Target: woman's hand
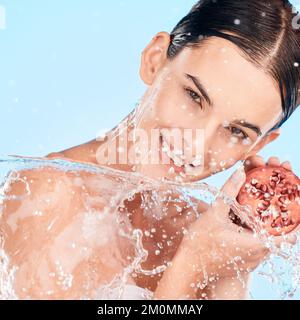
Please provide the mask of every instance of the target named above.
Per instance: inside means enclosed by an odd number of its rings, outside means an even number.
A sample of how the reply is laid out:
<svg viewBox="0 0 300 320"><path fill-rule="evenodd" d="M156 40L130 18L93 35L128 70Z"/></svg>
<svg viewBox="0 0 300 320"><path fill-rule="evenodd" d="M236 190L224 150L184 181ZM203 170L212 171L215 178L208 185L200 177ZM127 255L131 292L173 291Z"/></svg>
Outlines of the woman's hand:
<svg viewBox="0 0 300 320"><path fill-rule="evenodd" d="M262 156L256 155L246 159L245 164L245 171L246 173L255 168L262 166L270 165L271 166L281 166L286 169L292 171L292 166L290 162L288 161L281 162L279 158L274 156L271 157L265 162ZM280 237L276 237L275 240L275 245L280 246L283 241L288 242L294 245L297 241L297 233L299 233L300 226L286 236Z"/></svg>
<svg viewBox="0 0 300 320"><path fill-rule="evenodd" d="M218 280L213 282L206 290L201 292L203 296L212 299L243 299L247 297L247 285L249 278L249 274L245 274L243 277L240 273L239 278L235 277L224 277ZM247 172L257 167L268 165L281 166L289 170L292 170L292 166L288 161L280 163L280 160L276 157L271 157L266 163L263 158L259 156L254 156L246 160L245 171ZM296 232L293 233L289 235L287 241L293 244L297 241ZM282 243L283 239L281 237L277 237L275 243L278 247Z"/></svg>
<svg viewBox="0 0 300 320"><path fill-rule="evenodd" d="M239 273L247 273L255 269L266 255L268 251L258 238L255 237L252 232L236 225L232 223L229 217L229 207L220 197L201 217L188 226L188 232L183 238L181 243L172 261L172 263L165 272L157 287L154 297L160 299L196 298L196 294L199 288L205 288L211 281L222 278L235 276ZM234 173L221 190L234 200L245 180L245 173L243 168Z"/></svg>
<svg viewBox="0 0 300 320"><path fill-rule="evenodd" d="M268 255L269 250L251 230L243 228L232 223L229 217L229 213L230 207L219 197L216 202L194 222L188 228L188 232L184 237L172 261L171 265L165 272L155 292L155 298L196 298L198 293L201 289L208 288L213 285L218 298L243 298L245 289L241 284L240 280L247 282L247 277L264 259ZM232 175L222 188L222 192L234 200L237 196L246 178L245 172L242 167ZM255 167L265 165L261 157L258 156L247 159L246 171L250 170ZM281 237L276 237L276 242L279 246L283 240L295 243L295 234L290 234L284 239ZM272 165L276 165L280 162L277 158L271 157L267 164ZM290 164L286 162L282 164L286 169L291 169ZM235 282L236 291L235 293L232 287ZM229 294L227 290L231 286Z"/></svg>
<svg viewBox="0 0 300 320"><path fill-rule="evenodd" d="M233 224L229 217L230 207L220 196L214 204L196 221L189 226L188 233L183 239L179 251L185 252L190 262L199 272L198 278L216 278L236 276L238 272L247 273L255 269L268 253L268 250L258 238L249 230ZM236 198L241 187L245 181L246 176L243 168L239 168L229 179L223 187L221 191L232 199Z"/></svg>
<svg viewBox="0 0 300 320"><path fill-rule="evenodd" d="M291 162L287 161L281 163L278 157L270 157L268 161L266 163L262 157L258 155L254 155L256 156L252 156L246 159L245 164L245 171L246 173L251 170L257 167L268 165L277 166L281 166L288 170L292 170Z"/></svg>

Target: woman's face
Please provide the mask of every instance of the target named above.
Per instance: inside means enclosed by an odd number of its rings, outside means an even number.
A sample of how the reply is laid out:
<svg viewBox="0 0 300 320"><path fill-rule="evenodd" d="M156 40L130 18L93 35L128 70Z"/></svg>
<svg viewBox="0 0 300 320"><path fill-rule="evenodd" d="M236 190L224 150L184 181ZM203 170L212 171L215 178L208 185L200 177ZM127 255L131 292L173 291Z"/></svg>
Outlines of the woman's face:
<svg viewBox="0 0 300 320"><path fill-rule="evenodd" d="M282 112L280 93L274 80L262 70L246 59L235 45L225 39L214 37L210 38L199 48L186 48L172 61L166 60L166 52L170 39L168 33L162 32L157 35L143 52L140 74L144 82L148 85L148 89L143 97L138 113L138 128L146 131L151 137L151 131L159 129L160 135L160 157L165 160L158 163L146 163L137 166L137 170L154 177L165 177L172 180L179 175L183 181L193 181L202 179L232 166L238 161L261 149L264 145L278 136L279 130L263 137L280 119ZM171 149L174 153L168 153L167 148Z"/></svg>

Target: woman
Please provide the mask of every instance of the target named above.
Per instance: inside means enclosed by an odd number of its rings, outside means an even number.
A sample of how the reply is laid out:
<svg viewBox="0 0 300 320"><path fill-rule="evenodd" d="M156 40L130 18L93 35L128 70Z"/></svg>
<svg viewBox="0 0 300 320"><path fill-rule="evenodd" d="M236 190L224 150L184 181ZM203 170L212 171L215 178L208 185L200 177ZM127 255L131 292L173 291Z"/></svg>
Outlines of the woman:
<svg viewBox="0 0 300 320"><path fill-rule="evenodd" d="M171 33L159 32L144 50L141 61L140 76L148 88L136 110L102 139L97 139L64 151L50 154L47 159L61 158L73 161L89 163L127 172L134 172L157 180L183 182L199 181L220 171L228 169L241 160L245 160L245 171L265 164L263 159L256 155L264 146L278 138L281 126L291 115L299 104L299 90L300 34L293 24L296 14L288 1L280 0L265 1L257 0L246 1L232 0L215 1L203 0L196 3L188 14L177 25ZM130 283L151 290L156 299L205 298L245 298L247 289L243 284L248 281L249 273L257 267L269 251L247 228L243 230L231 222L228 215L229 207L219 198L212 206L199 202L198 210L204 214L198 219L196 215L187 218L188 210L181 210L174 221L174 210L170 209L165 217L153 228L154 221L145 215L141 203L141 196L136 195L134 200L125 202L126 212L131 212L130 222L133 227L142 230L145 235L148 230L156 229L154 237L143 237L143 245L148 251L148 257L142 266L150 268L168 261L166 271L150 276L140 274L130 278ZM22 200L6 200L2 221L6 235L5 249L15 266L19 266L17 296L58 298L79 297L80 285L84 280L80 273L88 268L87 264L76 265L76 273L71 292L57 287L45 275L49 267L46 262L55 248L65 257L64 244L71 241L71 236L50 249L46 244L59 236L69 224L74 215L80 214L82 207L82 190L74 186L74 177L45 169L23 171L11 182L9 194L23 195ZM245 172L240 168L225 184L222 190L234 199L245 179ZM97 264L97 281L105 283L120 271L120 265L112 263L113 267L107 268ZM36 225L36 219L22 216L22 210L36 208L46 213L40 225ZM157 239L163 238L163 232L166 240L176 233L180 235L172 242L172 249L166 249L164 245L157 255ZM46 258L32 278L32 284L26 277L35 266L35 260L47 250ZM52 234L51 240L41 229L55 218L61 219ZM24 181L30 181L30 195L24 195ZM279 158L271 157L266 164L279 165ZM88 174L81 173L81 186L89 179ZM24 235L29 243L21 250L21 245ZM291 170L291 165L287 162L280 164ZM288 239L294 242L294 233Z"/></svg>

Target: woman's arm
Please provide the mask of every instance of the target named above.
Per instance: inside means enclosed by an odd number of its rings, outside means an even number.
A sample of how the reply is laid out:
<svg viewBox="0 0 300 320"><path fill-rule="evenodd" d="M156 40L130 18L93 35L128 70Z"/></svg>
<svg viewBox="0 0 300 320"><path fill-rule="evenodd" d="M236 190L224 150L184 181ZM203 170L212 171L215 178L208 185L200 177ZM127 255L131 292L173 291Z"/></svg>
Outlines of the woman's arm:
<svg viewBox="0 0 300 320"><path fill-rule="evenodd" d="M196 295L197 291L192 284L196 283L198 272L194 268L191 258L186 250L182 249L178 249L171 263L165 271L162 278L159 283L154 293L153 298L161 300L164 299L184 300L189 299L196 299Z"/></svg>
<svg viewBox="0 0 300 320"><path fill-rule="evenodd" d="M245 274L238 277L233 277L223 278L219 280L212 283L205 291L205 298L212 300L243 300L248 299L249 282L250 276L249 274ZM201 295L196 296L201 299Z"/></svg>
<svg viewBox="0 0 300 320"><path fill-rule="evenodd" d="M9 260L10 266L17 268L14 277L13 290L19 299L81 299L82 297L93 298L101 287L107 284L124 269L117 244L110 216L104 212L101 197L95 198L87 210L84 196L89 190L87 186L89 181L94 191L96 182L101 183L101 177L86 174L82 180L87 182L78 183L78 177L76 173L63 171L53 168L43 168L13 172L7 180L0 218L1 233L5 234L3 248Z"/></svg>
<svg viewBox="0 0 300 320"><path fill-rule="evenodd" d="M228 214L230 208L219 198L202 216L190 225L187 233L184 237L173 259L171 264L164 273L160 281L154 294L154 299L196 299L198 288L204 289L211 288L216 279L220 279L214 291L210 293L223 299L226 294L231 299L238 297L245 297L242 287L236 278L238 272L242 272L246 270L252 270L257 267L268 251L258 239L254 237L252 232L234 225L231 221ZM222 189L229 197L236 197L245 179L245 174L242 172L236 172L227 182ZM235 289L230 291L229 289L233 281ZM229 279L234 279L231 283Z"/></svg>

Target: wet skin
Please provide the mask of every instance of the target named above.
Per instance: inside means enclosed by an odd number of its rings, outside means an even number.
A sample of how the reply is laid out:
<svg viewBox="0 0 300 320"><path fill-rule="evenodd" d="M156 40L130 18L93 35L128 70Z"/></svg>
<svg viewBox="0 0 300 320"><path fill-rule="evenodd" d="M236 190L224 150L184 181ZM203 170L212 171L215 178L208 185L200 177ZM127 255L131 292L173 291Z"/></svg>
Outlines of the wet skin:
<svg viewBox="0 0 300 320"><path fill-rule="evenodd" d="M281 114L280 97L279 92L273 80L263 71L244 58L236 47L222 39L213 38L201 48L184 50L173 62L166 61L166 51L169 41L169 34L161 32L155 37L143 52L140 73L142 79L148 88L143 98L144 103L159 82L160 90L151 105L151 110L146 110L139 124L140 128L148 132L154 128L164 128L172 126L180 128L200 128L205 130L205 164L203 172L195 170L195 175L186 181L200 181L218 171L232 167L238 160L246 160L246 171L266 163L257 154L265 145L275 140L279 136L280 130L274 131L269 135L262 138L255 148L251 149L259 137L256 131L241 125L233 125L236 121L241 119L253 124L262 130L263 135L276 123ZM61 246L63 242L54 244L53 239L57 238L68 226L72 224L71 240L77 239L78 226L73 223L74 219L80 224L80 216L84 207L84 190L73 182L76 176L46 169L30 170L22 172L20 176L30 181L31 194L27 195L22 182L13 182L9 194L24 195L21 201L11 200L6 201L1 222L8 236L5 242L5 250L11 258L13 264L21 267L17 292L20 297L32 296L38 298L79 298L87 276L84 271L92 265L102 271L95 278L95 287L112 279L114 275L122 270L123 266L117 262L111 267L100 263L99 256L109 254L104 250L99 252L96 244L87 257L83 254L74 260L74 286L67 292L44 275L55 271L54 251L59 251L62 258L72 255L72 249ZM180 215L171 206L165 219L155 226L151 219L145 219L141 210L139 195L134 200L127 203L128 211L133 213L130 217L132 226L143 231L156 227L157 231L152 237L144 237L143 244L150 254L142 267L149 269L173 258L181 239L181 233L176 237L171 248L164 247L158 257L155 253L158 240L162 238L161 230L165 230L168 238L180 231L195 220L195 216L187 217L187 210L183 210ZM49 154L47 158L63 158L71 161L91 163L97 165L97 150L106 143L94 140L66 150ZM153 178L166 177L170 180L174 179L174 174L170 174L170 167L163 165L137 165L135 171ZM128 281L154 291L162 274L152 277L142 275ZM213 103L213 108L209 106L207 100L199 98L200 94L195 85L185 74L192 74L200 78ZM34 269L37 257L42 257L40 267L31 278L36 278L36 284L32 284L26 274ZM46 213L41 218L41 222L37 225L37 217L25 215L28 210L35 211L37 209ZM58 220L49 239L46 231L53 218ZM109 165L116 169L131 171L132 165ZM84 172L80 176L83 185L87 186L91 177ZM266 162L272 165L281 163L278 158L272 157ZM207 210L207 204L199 202L199 213ZM163 68L167 68L168 78L161 78ZM106 205L100 202L95 205L100 212ZM18 217L17 225L13 227L12 220L14 215ZM251 145L242 143L247 135ZM290 164L286 162L280 165L290 169ZM225 166L219 167L220 161L225 161ZM49 286L54 293L44 291ZM115 247L116 252L126 249ZM212 161L217 163L217 168L211 165ZM22 292L23 287L28 288L28 292ZM231 144L233 136L235 142L233 148ZM101 184L101 177L97 177L97 181ZM26 235L26 246L22 246ZM90 187L89 193L96 192ZM193 158L185 160L191 163ZM178 217L174 223L174 215ZM88 292L93 293L94 287ZM51 193L50 203L48 197ZM116 246L121 244L116 241Z"/></svg>

